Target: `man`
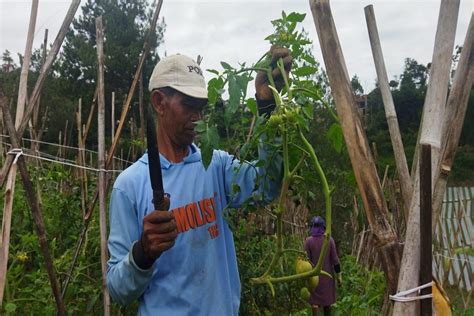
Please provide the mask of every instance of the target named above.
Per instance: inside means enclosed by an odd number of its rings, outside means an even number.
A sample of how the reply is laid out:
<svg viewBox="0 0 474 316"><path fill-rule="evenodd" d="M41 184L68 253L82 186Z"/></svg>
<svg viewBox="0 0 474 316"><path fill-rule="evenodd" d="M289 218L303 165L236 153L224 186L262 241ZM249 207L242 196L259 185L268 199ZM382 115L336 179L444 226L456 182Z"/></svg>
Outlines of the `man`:
<svg viewBox="0 0 474 316"><path fill-rule="evenodd" d="M272 181L262 168L257 168L250 163L242 163L224 151L215 150L210 164L206 170L202 164L200 150L194 143L196 121L200 120L202 111L207 102L207 89L201 69L192 59L183 55L174 55L163 59L156 66L150 79L151 103L158 120L157 134L164 188L167 193L163 209L154 210L148 167L148 153L117 177L112 193L110 207L110 234L108 244L111 257L108 263L107 285L113 299L121 305L140 299L139 315L238 315L240 300L240 283L232 234L223 215L225 207L238 207L251 196L263 194L267 203L278 194L278 181ZM272 108L273 98L266 75L260 72L255 80L257 97L260 108ZM272 47L273 64L282 56L287 72L291 66L291 58L287 49ZM273 170L276 179L280 178L281 160L271 159L267 172ZM277 82L282 82L281 73L275 68L274 76ZM259 159L265 159L266 153L263 149L259 151ZM241 190L236 194L231 191L236 183Z"/></svg>

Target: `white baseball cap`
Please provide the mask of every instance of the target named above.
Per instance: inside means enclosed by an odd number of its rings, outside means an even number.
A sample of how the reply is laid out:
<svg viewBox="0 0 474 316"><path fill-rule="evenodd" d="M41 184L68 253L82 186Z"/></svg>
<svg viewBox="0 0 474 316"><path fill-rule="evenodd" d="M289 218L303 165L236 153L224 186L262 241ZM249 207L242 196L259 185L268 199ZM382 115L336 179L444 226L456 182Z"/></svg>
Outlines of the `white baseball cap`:
<svg viewBox="0 0 474 316"><path fill-rule="evenodd" d="M197 98L207 99L207 89L204 77L201 69L197 63L192 59L184 55L176 54L161 59L157 64L154 69L149 82L149 91L159 88L170 87L186 95Z"/></svg>

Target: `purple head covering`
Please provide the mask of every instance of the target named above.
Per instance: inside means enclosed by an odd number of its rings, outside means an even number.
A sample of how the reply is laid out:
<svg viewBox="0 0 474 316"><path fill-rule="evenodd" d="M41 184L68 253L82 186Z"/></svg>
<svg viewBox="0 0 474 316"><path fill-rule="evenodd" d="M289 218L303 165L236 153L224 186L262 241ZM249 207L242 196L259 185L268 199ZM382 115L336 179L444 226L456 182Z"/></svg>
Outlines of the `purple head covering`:
<svg viewBox="0 0 474 316"><path fill-rule="evenodd" d="M323 218L319 216L315 216L314 218L313 216L311 223L312 223L311 230L311 236L316 237L321 236L324 234L326 227L326 226L325 222Z"/></svg>

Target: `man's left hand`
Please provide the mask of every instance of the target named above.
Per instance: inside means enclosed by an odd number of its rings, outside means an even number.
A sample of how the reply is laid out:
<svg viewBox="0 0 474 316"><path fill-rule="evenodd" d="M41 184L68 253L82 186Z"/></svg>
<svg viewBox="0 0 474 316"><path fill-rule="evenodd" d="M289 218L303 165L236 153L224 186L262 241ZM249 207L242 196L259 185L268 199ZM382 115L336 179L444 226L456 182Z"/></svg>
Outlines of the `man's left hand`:
<svg viewBox="0 0 474 316"><path fill-rule="evenodd" d="M276 88L280 92L284 85L284 79L282 74L280 70L277 65L278 60L282 58L284 67L286 74L287 79L292 66L292 58L289 49L280 46L272 45L272 46L269 52L271 55L272 76L274 80ZM274 99L272 91L269 87L270 81L269 81L267 73L260 70L257 74L255 81L256 94L257 100L272 100Z"/></svg>

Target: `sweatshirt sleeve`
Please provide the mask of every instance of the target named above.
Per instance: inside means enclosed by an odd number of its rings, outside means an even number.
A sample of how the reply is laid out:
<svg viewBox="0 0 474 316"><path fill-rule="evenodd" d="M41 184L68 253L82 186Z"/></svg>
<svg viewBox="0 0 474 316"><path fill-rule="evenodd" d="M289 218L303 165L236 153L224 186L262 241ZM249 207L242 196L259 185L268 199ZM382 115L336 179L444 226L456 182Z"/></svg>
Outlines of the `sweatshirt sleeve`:
<svg viewBox="0 0 474 316"><path fill-rule="evenodd" d="M270 146L261 140L258 147L259 160L250 162L246 161L240 161L233 156L228 154L222 155L224 167L225 188L230 207L235 208L241 207L244 202L250 197L255 201L262 202L266 205L276 198L279 192L282 178L282 158L280 154L275 152Z"/></svg>
<svg viewBox="0 0 474 316"><path fill-rule="evenodd" d="M138 240L141 233L141 229L138 224L136 207L131 201L125 192L115 187L112 191L110 206L110 232L108 242L108 246L110 254L110 258L108 262L107 279L107 287L113 300L122 305L126 305L141 296L146 289L153 273L153 266L147 270L140 269L135 263L133 259L132 252L133 244Z"/></svg>

